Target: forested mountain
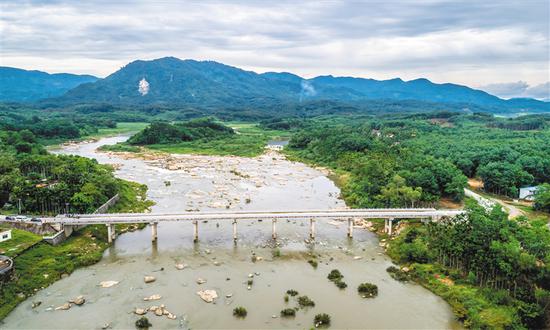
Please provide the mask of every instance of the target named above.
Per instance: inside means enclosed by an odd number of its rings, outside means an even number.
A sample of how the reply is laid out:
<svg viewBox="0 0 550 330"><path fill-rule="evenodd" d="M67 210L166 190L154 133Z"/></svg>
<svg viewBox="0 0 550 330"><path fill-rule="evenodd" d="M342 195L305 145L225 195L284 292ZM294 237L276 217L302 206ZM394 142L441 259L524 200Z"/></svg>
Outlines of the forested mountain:
<svg viewBox="0 0 550 330"><path fill-rule="evenodd" d="M381 80L345 77L321 76L311 79L305 79L290 73L277 73L271 72L259 74L211 61L182 60L172 57L168 57L149 61L134 61L111 75L94 83L81 85L69 91L61 97L49 100L45 103L67 105L87 103L103 103L125 105L170 105L204 107L258 107L274 109L283 105L322 101L330 101L361 108L358 104L367 101L377 100L392 101L417 101L451 105L466 108L473 106L481 106L492 112L521 111L550 111L550 103L529 99L507 101L482 91L455 84L435 84L426 79L404 81L400 79Z"/></svg>
<svg viewBox="0 0 550 330"><path fill-rule="evenodd" d="M79 75L63 73L55 74L49 74L45 72L37 71L30 71L8 67L0 67L0 100L5 101L23 102L34 101L45 98L54 97L62 95L69 90L83 83L93 82L99 78L89 75Z"/></svg>

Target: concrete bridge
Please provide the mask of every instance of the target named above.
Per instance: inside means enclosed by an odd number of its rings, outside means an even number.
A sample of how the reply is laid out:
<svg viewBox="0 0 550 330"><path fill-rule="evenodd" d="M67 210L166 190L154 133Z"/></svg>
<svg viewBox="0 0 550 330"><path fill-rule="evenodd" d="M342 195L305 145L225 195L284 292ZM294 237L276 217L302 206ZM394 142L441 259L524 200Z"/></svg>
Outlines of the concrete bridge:
<svg viewBox="0 0 550 330"><path fill-rule="evenodd" d="M463 213L463 210L438 210L431 208L417 208L415 209L356 209L322 210L269 211L238 211L204 212L166 213L129 213L61 215L51 218L43 218L43 223L58 224L62 225L68 237L75 227L86 225L103 224L107 226L109 243L113 241L116 236L114 224L124 224L147 223L151 225L152 231L152 240L156 241L158 237L157 232L157 226L159 222L174 221L189 221L193 223L194 229L194 241L198 241L199 232L198 227L199 221L211 220L218 221L233 221L233 239L237 241L237 221L258 220L272 220L272 238L277 239L276 225L278 220L285 219L309 221L310 227L309 234L310 238L315 239L315 223L317 219L344 219L348 221L348 227L347 234L349 238L353 237L353 219L385 219L385 225L384 230L391 235L393 222L400 219L421 219L427 221L437 221L443 217L453 217Z"/></svg>

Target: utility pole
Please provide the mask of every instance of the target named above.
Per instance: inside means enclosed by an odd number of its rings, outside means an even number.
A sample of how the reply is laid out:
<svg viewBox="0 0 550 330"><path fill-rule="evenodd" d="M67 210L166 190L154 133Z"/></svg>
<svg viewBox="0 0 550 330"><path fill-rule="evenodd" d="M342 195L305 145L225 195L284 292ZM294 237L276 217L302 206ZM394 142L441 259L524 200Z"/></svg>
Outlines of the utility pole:
<svg viewBox="0 0 550 330"><path fill-rule="evenodd" d="M22 208L21 204L21 200L19 197L18 202L18 212L19 210L18 214L21 214L21 206Z"/></svg>

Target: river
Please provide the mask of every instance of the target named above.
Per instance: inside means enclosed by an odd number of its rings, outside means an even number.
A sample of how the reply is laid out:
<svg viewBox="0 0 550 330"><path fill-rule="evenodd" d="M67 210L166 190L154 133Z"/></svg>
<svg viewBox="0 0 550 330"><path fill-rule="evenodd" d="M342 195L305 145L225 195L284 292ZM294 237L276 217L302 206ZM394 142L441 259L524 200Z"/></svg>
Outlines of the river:
<svg viewBox="0 0 550 330"><path fill-rule="evenodd" d="M158 224L158 243L152 244L150 228L120 235L99 263L76 271L20 304L4 321L3 328L99 329L106 326L116 329L132 329L138 316L133 313L134 309L164 304L177 318L173 320L163 316L147 315L154 328L250 328L311 328L315 314L328 313L332 319L332 328L461 328L447 303L419 285L395 281L384 270L392 264L379 245L376 235L364 229L355 229L353 239L346 238L346 224L327 220L317 222L315 244L307 243L308 225L299 221L279 221L277 247L271 238L271 222L242 221L238 223L239 241L233 244L231 221L199 223L199 243L193 244L193 229L190 223L173 222ZM155 202L151 212L180 212L188 210L275 210L344 208L345 204L339 198L339 189L320 171L299 163L288 161L275 152L252 158L179 155L164 159L138 159L97 152L99 146L124 141L127 135L100 139L95 142L65 146L55 152L95 158L102 163L117 164L116 176L149 185L148 198ZM298 306L295 298L286 303L283 298L287 289L294 289L315 301L315 307L299 310L294 318L281 318L278 313L285 308ZM362 281L378 284L379 296L373 299L360 298L356 289ZM348 286L342 291L326 278L331 269L340 269ZM54 308L79 295L86 297L86 304L63 311ZM205 303L197 294L198 290L215 289L219 297L214 303ZM234 318L232 311L237 305L248 309L248 316L243 319ZM119 281L108 289L98 286L101 281ZM315 269L306 262L316 255L320 265ZM160 300L146 302L143 298L156 294L163 296ZM145 275L156 276L156 282L144 284ZM182 270L176 269L175 263L184 263L189 266ZM31 308L33 300L43 302L38 308ZM253 274L253 284L248 288L249 274ZM253 255L264 259L253 263ZM197 284L198 277L207 281L203 284ZM280 257L272 256L278 249Z"/></svg>

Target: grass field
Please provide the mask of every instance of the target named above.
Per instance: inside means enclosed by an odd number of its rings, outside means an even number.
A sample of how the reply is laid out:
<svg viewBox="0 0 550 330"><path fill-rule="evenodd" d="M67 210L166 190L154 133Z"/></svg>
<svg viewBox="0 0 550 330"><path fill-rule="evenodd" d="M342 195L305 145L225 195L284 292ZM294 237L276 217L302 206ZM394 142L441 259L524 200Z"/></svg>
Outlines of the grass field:
<svg viewBox="0 0 550 330"><path fill-rule="evenodd" d="M0 231L7 229L12 229L12 237L9 241L0 242L0 253L9 257L13 258L35 244L41 241L42 237L29 232L23 230L15 229L0 225Z"/></svg>

